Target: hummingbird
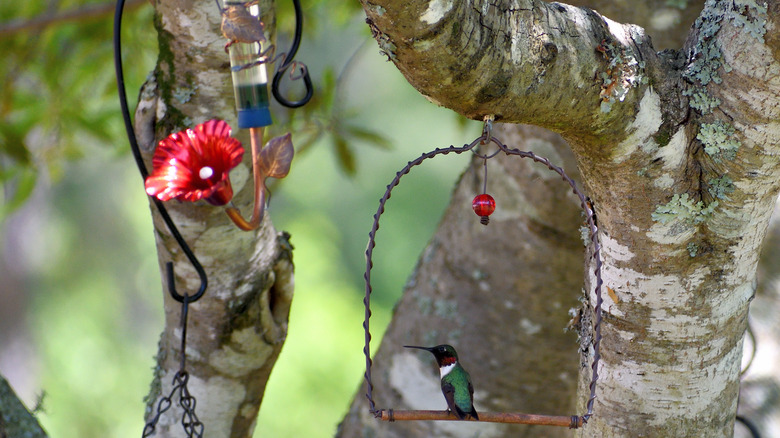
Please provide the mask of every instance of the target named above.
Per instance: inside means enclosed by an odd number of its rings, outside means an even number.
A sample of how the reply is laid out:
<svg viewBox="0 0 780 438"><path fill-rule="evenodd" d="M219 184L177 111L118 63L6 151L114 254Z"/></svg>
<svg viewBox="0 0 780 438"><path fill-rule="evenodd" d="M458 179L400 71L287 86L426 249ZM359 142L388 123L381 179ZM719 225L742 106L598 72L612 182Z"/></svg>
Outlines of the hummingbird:
<svg viewBox="0 0 780 438"><path fill-rule="evenodd" d="M460 420L464 419L469 416L476 420L480 420L473 404L473 388L469 374L459 363L456 350L450 345L444 344L433 347L409 346L403 346L406 348L412 348L424 350L431 352L437 361L439 367L441 380L441 388L448 405L448 410L455 413Z"/></svg>

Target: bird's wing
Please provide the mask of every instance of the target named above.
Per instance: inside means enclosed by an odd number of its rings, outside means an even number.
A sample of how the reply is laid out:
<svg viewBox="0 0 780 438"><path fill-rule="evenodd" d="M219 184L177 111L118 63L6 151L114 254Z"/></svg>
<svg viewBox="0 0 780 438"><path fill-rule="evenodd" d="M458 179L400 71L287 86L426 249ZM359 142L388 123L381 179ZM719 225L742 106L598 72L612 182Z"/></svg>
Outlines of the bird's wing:
<svg viewBox="0 0 780 438"><path fill-rule="evenodd" d="M454 386L450 383L442 381L441 388L448 405L449 410L456 414L461 420L465 417L465 413L460 409L458 407L455 403L454 396L455 398L455 390Z"/></svg>
<svg viewBox="0 0 780 438"><path fill-rule="evenodd" d="M473 396L474 390L471 381L470 377L469 376L468 383L468 390L470 395L471 403L471 412L468 413L474 418L474 419L479 420L478 414L473 406Z"/></svg>

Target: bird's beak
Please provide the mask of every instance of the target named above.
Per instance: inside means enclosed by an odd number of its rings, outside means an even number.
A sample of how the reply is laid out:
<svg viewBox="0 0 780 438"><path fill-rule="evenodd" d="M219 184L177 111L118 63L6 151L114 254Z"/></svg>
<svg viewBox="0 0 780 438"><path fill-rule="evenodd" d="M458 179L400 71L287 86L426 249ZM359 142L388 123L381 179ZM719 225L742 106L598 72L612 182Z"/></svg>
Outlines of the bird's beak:
<svg viewBox="0 0 780 438"><path fill-rule="evenodd" d="M431 352L432 350L432 348L417 346L412 346L406 345L403 347L407 348L411 348L425 350Z"/></svg>

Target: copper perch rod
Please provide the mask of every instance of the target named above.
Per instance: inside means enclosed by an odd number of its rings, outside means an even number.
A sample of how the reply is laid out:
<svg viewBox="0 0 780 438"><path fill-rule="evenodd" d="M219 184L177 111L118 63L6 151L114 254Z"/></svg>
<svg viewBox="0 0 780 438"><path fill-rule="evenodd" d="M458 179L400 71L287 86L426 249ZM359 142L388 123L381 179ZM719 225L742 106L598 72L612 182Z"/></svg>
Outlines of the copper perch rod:
<svg viewBox="0 0 780 438"><path fill-rule="evenodd" d="M479 412L479 421L497 423L526 424L568 427L573 429L583 426L583 418L579 416L560 416L514 413ZM404 410L382 409L376 415L385 421L438 420L460 421L455 414L448 411L418 410Z"/></svg>
<svg viewBox="0 0 780 438"><path fill-rule="evenodd" d="M248 231L256 229L262 221L264 215L265 203L265 189L264 184L265 176L262 168L260 164L260 151L262 147L263 128L249 128L251 145L254 189L254 202L252 215L249 221L245 220L238 209L232 206L226 208L225 211L231 219L241 230Z"/></svg>

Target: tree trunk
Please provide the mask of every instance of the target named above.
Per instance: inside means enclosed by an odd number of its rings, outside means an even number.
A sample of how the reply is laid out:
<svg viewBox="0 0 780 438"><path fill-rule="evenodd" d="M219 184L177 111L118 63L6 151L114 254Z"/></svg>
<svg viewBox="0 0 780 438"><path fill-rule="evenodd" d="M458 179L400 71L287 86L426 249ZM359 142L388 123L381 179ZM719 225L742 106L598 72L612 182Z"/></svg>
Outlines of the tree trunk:
<svg viewBox="0 0 780 438"><path fill-rule="evenodd" d="M778 188L778 75L777 2L769 2L768 10L751 2L706 2L682 52L657 52L642 28L615 23L590 10L534 1L479 3L386 0L363 3L376 40L413 86L431 100L477 120L491 113L504 122L533 123L559 132L569 143L598 216L603 247L605 291L602 358L594 418L578 433L582 436L633 436L640 430L647 436L730 436L733 432L742 341L749 303L754 294L756 263ZM461 361L472 371L477 409L569 414L569 398L559 395L552 413L547 393L567 386L565 364L578 363L572 356L552 364L533 340L541 312L555 313L556 302L565 310L581 280L560 280L571 273L572 254L579 253L558 227L576 205L560 201L554 188L513 184L491 172L490 185L514 197L497 203L525 205L533 193L550 190L548 197L519 210L532 212L492 221L485 234L459 225L453 210L478 191L467 173L461 181L453 203L404 296L376 358L375 385L381 407L443 408L431 359L401 352L400 344L452 342L462 346ZM364 398L358 395L341 429L341 436L360 436L367 430L380 430L389 436L473 435L471 427L492 428L496 435L518 436L518 427L443 423L418 425L382 424L367 416ZM514 266L532 264L529 276L543 271L534 260L562 262L555 278L544 288L506 280L506 270L483 279L490 294L476 294L482 275L472 278L462 268L462 257L477 265L479 274L510 259ZM527 376L561 367L561 384L544 380L540 390L517 394L516 386L529 385ZM557 231L555 253L527 223L532 219ZM583 412L590 372L583 366L576 413ZM486 253L478 249L493 231L504 238ZM420 303L454 312L431 316ZM538 214L555 204L560 208L553 219ZM583 344L581 364L590 363L592 350ZM503 320L509 306L520 307L511 322ZM426 395L409 391L423 383L431 381ZM504 306L492 293L504 290ZM528 231L512 240L516 228ZM562 322L543 321L560 330ZM595 299L589 287L588 306ZM527 146L543 155L538 145ZM553 430L536 431L549 437ZM540 245L538 253L527 246ZM506 282L522 287L505 288Z"/></svg>
<svg viewBox="0 0 780 438"><path fill-rule="evenodd" d="M0 437L4 438L9 437L47 438L48 436L40 425L35 417L24 405L6 380L0 375Z"/></svg>
<svg viewBox="0 0 780 438"><path fill-rule="evenodd" d="M266 383L286 336L288 315L293 292L293 266L288 236L276 232L267 216L257 232L244 232L235 227L222 210L205 203L182 203L171 201L165 204L184 238L201 262L208 276L208 287L204 297L190 306L186 348L186 369L189 374L188 390L197 401L195 412L205 427L205 437L248 437L252 434ZM228 58L223 49L226 40L220 34L220 14L213 2L188 2L177 0L163 0L155 4L160 53L156 69L143 88L136 114L135 128L148 165L157 142L171 133L213 118L221 118L236 126ZM163 294L166 318L145 418L154 418L161 398L171 392L173 375L179 370L181 350L180 304L172 299L163 281ZM165 262L174 261L175 285L179 294L194 294L200 287L199 277L161 219L156 208L152 208L162 279L166 279ZM242 164L232 172L235 204L245 212L250 212L253 195L250 154L246 153ZM173 408L161 416L154 436L185 436L180 423L182 414L177 395L173 400ZM261 1L260 5L267 32L274 30L273 1ZM246 137L236 131L232 134L249 144Z"/></svg>

